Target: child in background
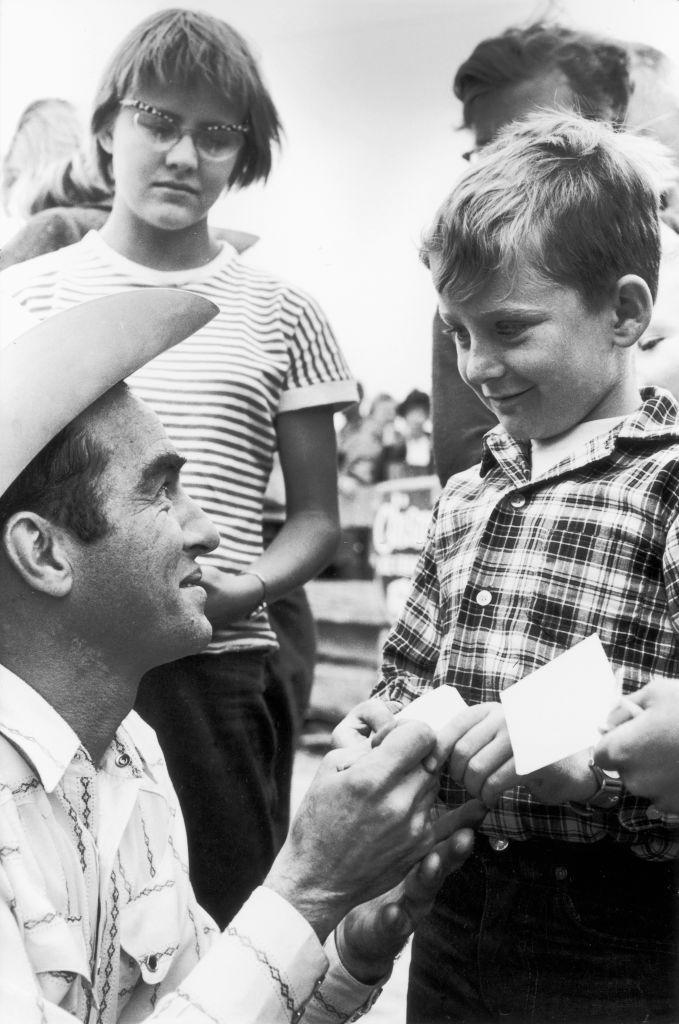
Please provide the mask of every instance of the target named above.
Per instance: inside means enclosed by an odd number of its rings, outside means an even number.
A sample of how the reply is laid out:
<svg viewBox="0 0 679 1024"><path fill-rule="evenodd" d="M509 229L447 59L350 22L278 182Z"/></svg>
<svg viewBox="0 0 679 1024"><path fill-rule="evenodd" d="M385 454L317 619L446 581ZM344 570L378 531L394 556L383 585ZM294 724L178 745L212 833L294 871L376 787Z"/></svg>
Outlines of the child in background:
<svg viewBox="0 0 679 1024"><path fill-rule="evenodd" d="M438 501L404 612L386 642L378 698L356 709L338 730L338 741L351 741L391 721L386 701L409 702L430 688L453 683L470 706L444 733L455 742L442 790L450 805L461 803L469 791L489 806L476 852L460 874L446 883L414 941L408 1002L409 1022L471 1022L508 1018L520 1022L676 1020L675 860L679 852L679 828L600 771L588 750L524 778L516 776L499 696L501 691L596 631L627 692L641 688L650 678L679 676L679 407L669 392L637 389L631 352L650 320L660 255L656 174L644 142L575 116L542 114L506 131L463 178L443 205L423 249L439 296L439 312L456 350L462 377L500 421L485 439L482 464L452 477Z"/></svg>

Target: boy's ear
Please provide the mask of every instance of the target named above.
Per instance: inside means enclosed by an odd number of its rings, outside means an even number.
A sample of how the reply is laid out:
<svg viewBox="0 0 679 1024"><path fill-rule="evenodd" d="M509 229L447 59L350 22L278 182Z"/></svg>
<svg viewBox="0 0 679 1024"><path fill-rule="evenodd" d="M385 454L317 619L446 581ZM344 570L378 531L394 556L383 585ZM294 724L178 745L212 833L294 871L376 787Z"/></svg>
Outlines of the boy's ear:
<svg viewBox="0 0 679 1024"><path fill-rule="evenodd" d="M623 348L633 346L647 328L651 319L653 308L653 300L648 286L641 276L629 274L622 277L616 282L614 300L615 310L614 339L615 344Z"/></svg>
<svg viewBox="0 0 679 1024"><path fill-rule="evenodd" d="M70 593L73 582L73 568L62 530L43 517L34 512L22 511L14 514L8 519L3 530L2 541L7 559L26 584L33 589L53 597L65 597Z"/></svg>

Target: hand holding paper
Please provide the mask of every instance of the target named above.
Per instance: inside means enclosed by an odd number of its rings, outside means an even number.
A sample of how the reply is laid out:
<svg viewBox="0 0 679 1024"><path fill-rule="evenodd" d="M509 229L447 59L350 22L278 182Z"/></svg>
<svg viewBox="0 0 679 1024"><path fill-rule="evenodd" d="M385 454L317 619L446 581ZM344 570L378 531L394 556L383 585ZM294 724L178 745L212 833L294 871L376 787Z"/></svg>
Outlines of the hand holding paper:
<svg viewBox="0 0 679 1024"><path fill-rule="evenodd" d="M517 773L527 775L595 745L600 737L600 727L615 704L620 688L598 636L594 634L506 690L500 696L505 712Z"/></svg>

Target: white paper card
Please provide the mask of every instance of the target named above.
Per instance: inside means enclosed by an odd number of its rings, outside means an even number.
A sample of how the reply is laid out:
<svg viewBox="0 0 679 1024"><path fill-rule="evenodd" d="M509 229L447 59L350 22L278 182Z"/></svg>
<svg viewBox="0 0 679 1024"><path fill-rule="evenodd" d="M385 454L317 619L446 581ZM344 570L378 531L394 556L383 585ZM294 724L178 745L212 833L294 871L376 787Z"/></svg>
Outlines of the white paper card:
<svg viewBox="0 0 679 1024"><path fill-rule="evenodd" d="M551 662L532 673L500 694L504 709L517 772L521 775L528 774L596 744L601 734L599 728L618 698L620 688L597 634L593 634Z"/></svg>
<svg viewBox="0 0 679 1024"><path fill-rule="evenodd" d="M394 717L404 720L410 719L424 722L428 725L437 733L455 717L462 710L468 706L457 690L449 685L443 685L435 689L427 692L410 703Z"/></svg>

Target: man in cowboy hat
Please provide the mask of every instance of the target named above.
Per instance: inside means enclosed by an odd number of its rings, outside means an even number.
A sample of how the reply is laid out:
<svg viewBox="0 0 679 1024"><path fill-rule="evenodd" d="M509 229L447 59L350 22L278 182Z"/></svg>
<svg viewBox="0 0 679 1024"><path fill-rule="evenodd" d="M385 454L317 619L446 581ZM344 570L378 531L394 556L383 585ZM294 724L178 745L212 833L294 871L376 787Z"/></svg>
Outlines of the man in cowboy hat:
<svg viewBox="0 0 679 1024"><path fill-rule="evenodd" d="M212 302L180 290L148 289L115 295L70 309L22 332L8 344L12 330L3 314L0 359L0 997L0 1019L9 1024L159 1020L261 1022L344 1020L369 1003L406 935L432 899L445 873L469 855L474 808L453 819L432 815L437 779L421 763L434 750L434 734L416 722L395 729L366 754L333 753L325 759L265 885L256 891L222 935L196 902L189 884L182 817L155 736L132 710L139 676L151 666L201 649L211 637L197 558L216 544L216 530L180 484L181 459L156 416L120 382L151 358L194 332L215 314Z"/></svg>

